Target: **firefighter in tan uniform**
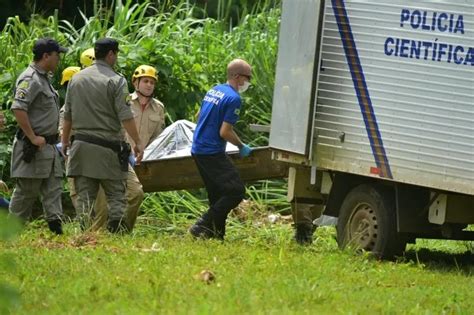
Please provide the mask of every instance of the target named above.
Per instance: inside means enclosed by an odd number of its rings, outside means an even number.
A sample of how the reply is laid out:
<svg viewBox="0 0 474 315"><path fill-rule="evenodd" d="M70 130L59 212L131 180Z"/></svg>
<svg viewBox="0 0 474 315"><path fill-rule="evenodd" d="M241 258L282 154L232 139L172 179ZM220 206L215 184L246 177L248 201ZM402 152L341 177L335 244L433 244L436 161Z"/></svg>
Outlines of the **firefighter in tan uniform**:
<svg viewBox="0 0 474 315"><path fill-rule="evenodd" d="M16 178L17 182L11 200L9 209L10 213L24 220L28 220L31 214L33 204L37 197L41 194L45 218L51 231L57 234L62 234L62 227L61 220L63 212L61 202L63 166L59 153L55 146L58 140L59 108L59 100L57 92L50 83L48 74L55 71L60 59L59 53L66 52L66 48L60 46L57 41L49 38L44 38L36 41L33 48L34 62L17 78L14 101L11 107L19 127L14 141L11 165L11 177Z"/></svg>
<svg viewBox="0 0 474 315"><path fill-rule="evenodd" d="M69 82L74 75L78 73L82 69L79 67L71 66L64 69L62 73L62 76L60 84L65 87L64 88L66 91ZM74 179L70 177L67 177L68 186L72 204L75 210L77 205L77 195L75 189L74 183ZM64 114L65 106L63 105L60 110L59 135L62 135L64 120ZM67 159L66 162L67 164Z"/></svg>
<svg viewBox="0 0 474 315"><path fill-rule="evenodd" d="M67 175L74 178L76 188L78 196L76 209L79 221L83 230L89 228L95 215L95 202L100 185L104 189L109 207L107 229L111 232L116 233L127 229L124 220L127 203L125 198L126 182L128 174L128 160L131 150L125 139L122 126L134 141L133 151L140 163L143 150L129 102L129 97L126 79L115 72L112 67L116 64L119 48L118 42L110 38L102 38L95 43L95 64L82 70L71 79L67 89L62 140L62 148L65 153L70 146L70 152L67 170ZM74 135L70 139L71 129Z"/></svg>
<svg viewBox="0 0 474 315"><path fill-rule="evenodd" d="M146 147L161 134L165 126L165 112L164 105L152 96L158 79L156 68L146 65L140 65L134 72L132 76L132 81L135 88L135 92L131 94L131 106L141 141ZM142 186L137 177L132 167L130 165L127 180L127 198L128 204L126 222L131 231L134 227L141 203L144 197ZM96 222L93 224L96 229L104 227L107 220L107 205L104 194L99 193L96 203ZM135 141L127 134L129 143L133 146Z"/></svg>
<svg viewBox="0 0 474 315"><path fill-rule="evenodd" d="M77 67L73 66L65 68L62 74L61 85L64 85L67 90L67 86L73 75L77 74L80 70L85 68L91 66L95 60L94 48L89 48L82 52L80 57L80 61L81 67ZM68 176L67 182L68 181L69 190L71 201L75 209L77 206L77 195L74 183L74 179ZM64 105L60 112L60 134L62 134L62 130L64 114Z"/></svg>
<svg viewBox="0 0 474 315"><path fill-rule="evenodd" d="M87 49L81 53L80 60L81 65L83 69L90 66L94 63L95 59L95 55L94 48L90 48L88 49Z"/></svg>

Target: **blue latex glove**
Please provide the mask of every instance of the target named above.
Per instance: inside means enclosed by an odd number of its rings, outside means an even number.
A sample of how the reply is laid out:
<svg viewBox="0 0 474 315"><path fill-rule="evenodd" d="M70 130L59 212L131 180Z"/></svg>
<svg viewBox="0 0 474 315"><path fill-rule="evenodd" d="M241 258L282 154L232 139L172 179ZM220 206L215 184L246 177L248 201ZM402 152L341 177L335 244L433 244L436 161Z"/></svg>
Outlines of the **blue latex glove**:
<svg viewBox="0 0 474 315"><path fill-rule="evenodd" d="M55 145L55 146L57 150L58 151L60 156L63 161L64 159L64 157L62 151L62 143L60 142L56 144Z"/></svg>
<svg viewBox="0 0 474 315"><path fill-rule="evenodd" d="M136 163L136 160L134 155L133 153L129 155L129 164L133 167L135 167Z"/></svg>
<svg viewBox="0 0 474 315"><path fill-rule="evenodd" d="M239 149L239 153L241 157L248 157L251 153L254 150L251 147L246 144L245 144Z"/></svg>

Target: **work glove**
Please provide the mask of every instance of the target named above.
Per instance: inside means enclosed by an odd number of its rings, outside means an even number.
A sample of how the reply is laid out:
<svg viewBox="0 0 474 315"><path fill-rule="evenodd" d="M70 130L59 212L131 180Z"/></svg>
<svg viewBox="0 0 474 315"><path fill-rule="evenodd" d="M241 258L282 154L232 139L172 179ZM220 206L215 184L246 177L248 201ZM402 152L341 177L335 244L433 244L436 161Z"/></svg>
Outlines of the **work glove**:
<svg viewBox="0 0 474 315"><path fill-rule="evenodd" d="M241 157L248 157L251 153L254 150L251 147L246 144L245 144L239 149L239 153Z"/></svg>

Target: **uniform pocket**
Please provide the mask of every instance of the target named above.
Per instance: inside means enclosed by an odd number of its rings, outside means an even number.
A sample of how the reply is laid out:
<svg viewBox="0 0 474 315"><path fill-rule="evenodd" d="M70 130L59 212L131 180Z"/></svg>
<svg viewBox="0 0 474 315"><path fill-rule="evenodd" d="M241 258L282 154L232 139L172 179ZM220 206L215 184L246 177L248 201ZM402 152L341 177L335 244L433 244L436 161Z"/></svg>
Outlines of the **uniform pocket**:
<svg viewBox="0 0 474 315"><path fill-rule="evenodd" d="M162 120L163 122L162 116L158 114L156 114L148 116L149 121L148 122L148 131L151 135L155 130L159 129L161 129L163 128L162 124L163 124Z"/></svg>
<svg viewBox="0 0 474 315"><path fill-rule="evenodd" d="M50 90L43 90L42 92L41 90L42 103L42 107L44 110L48 110L51 108L57 108L58 106L56 101L57 97L56 93Z"/></svg>
<svg viewBox="0 0 474 315"><path fill-rule="evenodd" d="M55 150L52 145L45 145L42 149L37 151L35 157L35 174L38 175L48 175L51 173L51 169L53 165L53 162L55 154Z"/></svg>

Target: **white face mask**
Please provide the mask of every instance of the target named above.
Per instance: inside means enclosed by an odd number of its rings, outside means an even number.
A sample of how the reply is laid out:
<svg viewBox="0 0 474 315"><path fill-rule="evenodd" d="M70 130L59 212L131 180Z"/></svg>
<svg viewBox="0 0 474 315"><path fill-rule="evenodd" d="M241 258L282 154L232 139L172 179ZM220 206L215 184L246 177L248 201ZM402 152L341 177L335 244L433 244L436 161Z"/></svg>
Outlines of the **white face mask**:
<svg viewBox="0 0 474 315"><path fill-rule="evenodd" d="M249 81L245 81L243 85L241 86L239 86L238 92L241 93L243 93L247 91L250 86L251 85Z"/></svg>

